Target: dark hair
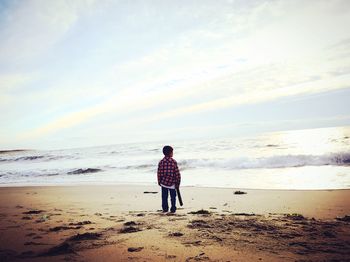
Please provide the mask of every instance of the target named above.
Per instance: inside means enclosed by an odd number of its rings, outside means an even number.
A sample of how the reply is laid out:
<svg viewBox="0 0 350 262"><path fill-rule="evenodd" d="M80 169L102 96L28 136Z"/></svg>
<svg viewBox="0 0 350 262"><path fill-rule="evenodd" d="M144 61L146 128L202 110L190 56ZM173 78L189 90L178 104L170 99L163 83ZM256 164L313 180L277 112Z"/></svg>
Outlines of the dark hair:
<svg viewBox="0 0 350 262"><path fill-rule="evenodd" d="M169 155L173 152L173 148L170 146L167 145L163 147L163 154L166 156L171 156Z"/></svg>

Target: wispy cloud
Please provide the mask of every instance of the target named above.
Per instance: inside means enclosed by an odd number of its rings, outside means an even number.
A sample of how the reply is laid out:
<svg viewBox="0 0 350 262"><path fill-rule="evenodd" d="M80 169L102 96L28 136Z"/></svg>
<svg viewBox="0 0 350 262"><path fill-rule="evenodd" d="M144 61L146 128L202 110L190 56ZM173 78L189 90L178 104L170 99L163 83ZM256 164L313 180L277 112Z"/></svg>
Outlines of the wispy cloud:
<svg viewBox="0 0 350 262"><path fill-rule="evenodd" d="M3 12L3 16L0 27L1 40L0 49L0 59L2 66L15 67L26 65L35 65L35 60L46 54L51 48L61 40L63 35L68 32L78 19L80 11L87 6L92 4L93 1L54 1L31 0L27 1L18 1L10 2L8 9Z"/></svg>
<svg viewBox="0 0 350 262"><path fill-rule="evenodd" d="M29 139L38 141L43 137L58 136L67 130L85 127L108 124L111 119L118 119L115 126L128 132L128 126L143 125L145 129L150 123L192 115L205 120L205 113L281 99L287 97L348 88L350 61L348 41L350 34L344 25L350 24L350 7L347 1L246 1L239 2L223 1L218 2L206 1L199 4L194 1L149 1L143 2L81 1L29 1L9 2L0 21L0 110L10 112L0 117L0 121L6 124L3 133L14 140L21 138L23 143Z"/></svg>

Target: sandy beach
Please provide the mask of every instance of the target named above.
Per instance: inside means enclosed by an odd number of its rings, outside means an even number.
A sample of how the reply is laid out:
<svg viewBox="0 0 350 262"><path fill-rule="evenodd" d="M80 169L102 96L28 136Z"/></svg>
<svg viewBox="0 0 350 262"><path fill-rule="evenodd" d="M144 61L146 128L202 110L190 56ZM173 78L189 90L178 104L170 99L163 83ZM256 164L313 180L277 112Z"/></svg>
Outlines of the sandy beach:
<svg viewBox="0 0 350 262"><path fill-rule="evenodd" d="M305 191L258 190L187 187L182 188L183 206L174 214L160 212L160 189L155 186L110 186L32 187L0 187L0 261L183 261L350 261L350 190ZM235 194L239 190L245 194Z"/></svg>

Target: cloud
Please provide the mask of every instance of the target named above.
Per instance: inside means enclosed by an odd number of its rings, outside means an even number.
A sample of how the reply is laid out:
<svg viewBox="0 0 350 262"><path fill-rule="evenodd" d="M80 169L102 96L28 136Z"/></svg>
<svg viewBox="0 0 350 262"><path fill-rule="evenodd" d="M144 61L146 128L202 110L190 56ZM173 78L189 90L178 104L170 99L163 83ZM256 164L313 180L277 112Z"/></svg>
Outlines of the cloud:
<svg viewBox="0 0 350 262"><path fill-rule="evenodd" d="M4 93L8 91L14 91L12 90L23 85L29 83L37 78L38 77L34 74L29 74L23 73L25 74L16 73L13 73L9 74L0 74L0 81L1 93Z"/></svg>
<svg viewBox="0 0 350 262"><path fill-rule="evenodd" d="M202 119L207 112L281 99L285 97L321 92L328 90L346 88L349 80L350 56L347 55L350 33L343 25L350 23L350 7L345 1L222 1L218 3L209 1L199 4L194 1L179 2L169 1L130 2L116 1L34 1L13 2L6 9L0 25L0 64L0 110L10 112L1 118L8 131L24 139L38 139L44 136L59 135L68 130L108 123L112 119L118 119L116 126L126 130L131 126L143 125L165 119L175 119L184 115L194 114ZM14 109L9 104L17 104Z"/></svg>
<svg viewBox="0 0 350 262"><path fill-rule="evenodd" d="M178 108L157 114L153 115L146 119L139 119L134 122L141 123L145 123L159 121L168 118L172 118L197 113L202 113L213 110L219 110L230 107L236 107L242 105L246 105L259 103L276 100L276 99L290 96L294 96L298 95L318 93L323 91L334 90L332 86L334 84L338 84L337 87L338 89L350 87L346 84L342 84L343 80L338 82L333 80L329 80L329 85L324 86L323 88L315 87L318 84L317 81L313 82L308 86L304 84L286 87L270 90L265 90L249 92L242 94L237 94L223 98L221 98L207 102L200 103L184 107ZM318 82L324 84L324 80ZM350 79L350 77L346 78Z"/></svg>
<svg viewBox="0 0 350 262"><path fill-rule="evenodd" d="M3 12L4 17L1 24L0 29L1 42L0 47L0 59L2 67L12 68L25 65L32 65L34 59L46 54L55 44L61 40L64 35L75 23L78 20L80 11L93 3L92 1L64 1L66 0L58 1L30 0L26 1L17 1L10 4L7 10Z"/></svg>
<svg viewBox="0 0 350 262"><path fill-rule="evenodd" d="M211 74L206 75L198 73L197 77L181 75L184 78L164 89L164 86L180 75L163 75L153 78L144 78L134 85L119 91L116 95L110 96L94 106L57 118L27 134L26 137L30 136L39 137L61 129L65 129L93 119L102 114L114 115L119 114L124 115L128 112L136 112L151 108L157 108L163 104L172 103L174 107L176 101L180 101L186 98L192 100L191 105L180 106L154 114L126 120L122 123L117 124L118 128L129 127L195 113L198 114L214 110L220 110L225 108L270 101L285 97L316 93L331 90L346 88L350 76L346 74L340 74L336 77L328 72L332 68L319 66L320 60L309 60L302 68L298 63L277 63L268 66L264 65L231 72L231 67L211 71ZM125 68L129 69L134 67L129 64ZM141 59L148 62L152 59ZM199 99L204 102L194 102ZM135 62L136 67L141 65ZM200 94L200 98L196 97Z"/></svg>

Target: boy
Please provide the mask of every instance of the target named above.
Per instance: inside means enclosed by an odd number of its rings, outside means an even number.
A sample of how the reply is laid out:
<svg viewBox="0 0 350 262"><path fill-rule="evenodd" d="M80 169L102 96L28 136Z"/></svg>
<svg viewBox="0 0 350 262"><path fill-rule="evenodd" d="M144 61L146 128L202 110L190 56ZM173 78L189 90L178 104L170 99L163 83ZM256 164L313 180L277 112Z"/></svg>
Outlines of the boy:
<svg viewBox="0 0 350 262"><path fill-rule="evenodd" d="M181 176L176 162L173 158L173 148L170 146L164 146L163 149L164 158L159 162L158 166L158 170L157 174L159 187L160 185L162 189L162 208L163 212L168 212L169 208L168 203L168 195L170 190L171 203L171 207L170 209L171 213L175 213L176 209L176 188L180 186Z"/></svg>

